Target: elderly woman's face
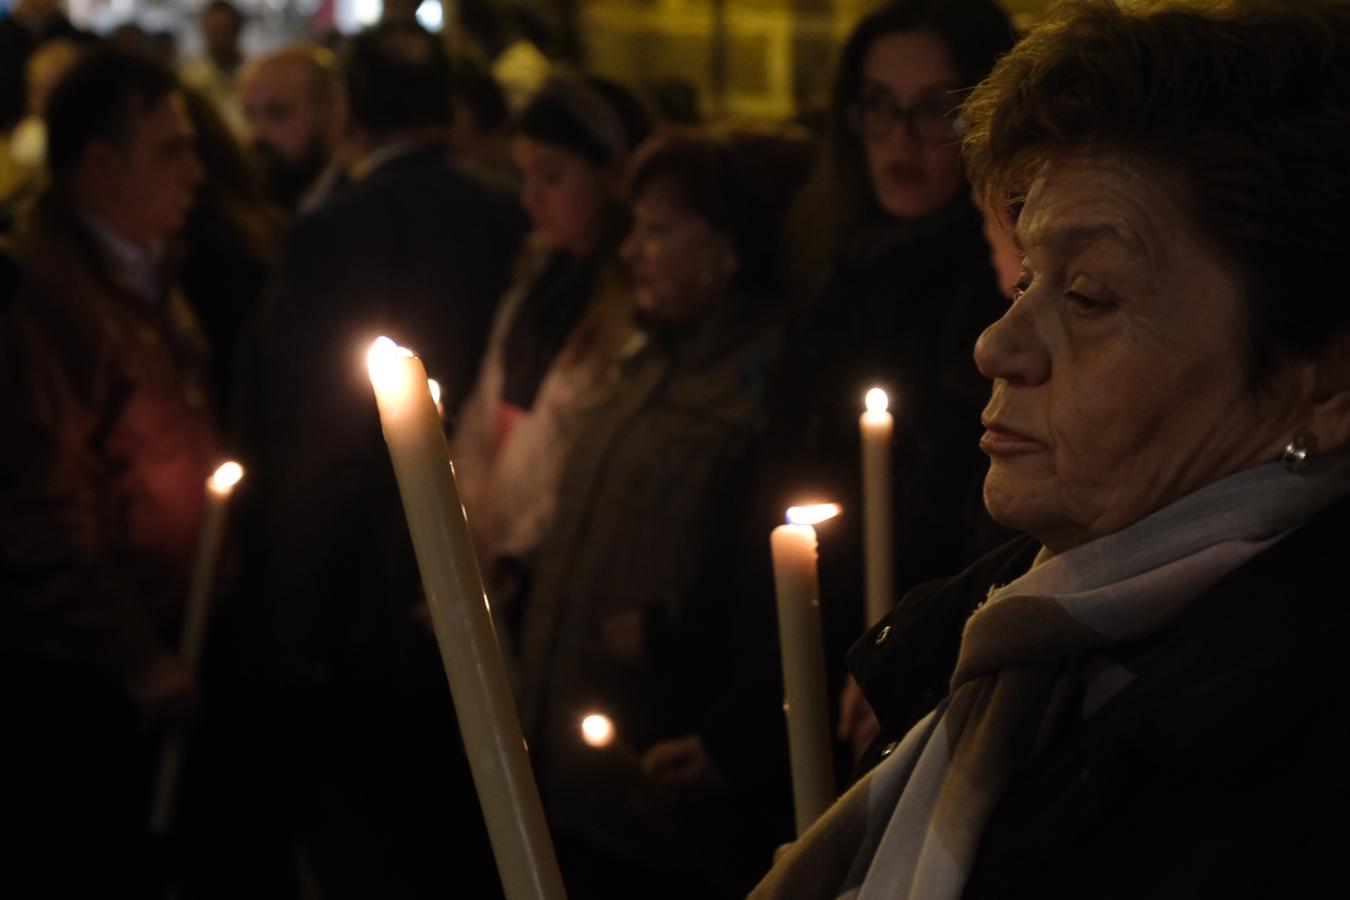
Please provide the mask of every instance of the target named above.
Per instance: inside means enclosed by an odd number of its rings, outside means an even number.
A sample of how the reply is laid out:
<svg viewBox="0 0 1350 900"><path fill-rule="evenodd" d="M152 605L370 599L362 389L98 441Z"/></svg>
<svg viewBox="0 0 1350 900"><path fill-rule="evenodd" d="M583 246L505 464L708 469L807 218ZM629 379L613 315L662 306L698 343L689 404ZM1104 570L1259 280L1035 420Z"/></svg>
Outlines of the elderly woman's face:
<svg viewBox="0 0 1350 900"><path fill-rule="evenodd" d="M621 250L632 275L637 309L657 320L674 321L698 315L727 297L739 265L731 237L690 207L669 181L658 180L640 192L633 204L633 227Z"/></svg>
<svg viewBox="0 0 1350 900"><path fill-rule="evenodd" d="M1017 296L1003 317L983 333L974 352L979 369L994 382L981 445L992 461L984 492L989 511L1000 523L1031 532L1056 553L1119 529L1202 486L1237 471L1277 459L1306 409L1306 370L1287 366L1269 384L1254 390L1247 367L1247 314L1235 271L1197 231L1178 204L1185 185L1154 168L1115 156L1061 159L1047 166L1032 188L1016 229L1026 258Z"/></svg>

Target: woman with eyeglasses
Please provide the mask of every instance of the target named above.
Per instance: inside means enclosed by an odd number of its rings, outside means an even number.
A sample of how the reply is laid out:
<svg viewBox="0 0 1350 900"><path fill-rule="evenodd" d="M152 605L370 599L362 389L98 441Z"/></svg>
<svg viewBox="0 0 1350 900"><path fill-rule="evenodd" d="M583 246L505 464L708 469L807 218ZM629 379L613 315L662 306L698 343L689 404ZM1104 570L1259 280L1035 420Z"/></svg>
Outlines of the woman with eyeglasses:
<svg viewBox="0 0 1350 900"><path fill-rule="evenodd" d="M864 627L862 512L858 422L867 389L881 385L893 399L894 430L894 586L898 595L919 581L957 570L1007 537L983 512L979 493L985 462L978 449L979 412L989 393L970 356L975 339L1005 306L960 158L956 108L1014 41L1008 17L992 0L901 0L878 9L859 22L841 51L822 162L794 212L791 230L803 306L777 383L764 459L757 528L766 531L788 505L825 499L842 503L845 514L821 529L821 588L833 685L842 686L845 652ZM847 690L840 717L840 736L857 756L870 738L873 719Z"/></svg>

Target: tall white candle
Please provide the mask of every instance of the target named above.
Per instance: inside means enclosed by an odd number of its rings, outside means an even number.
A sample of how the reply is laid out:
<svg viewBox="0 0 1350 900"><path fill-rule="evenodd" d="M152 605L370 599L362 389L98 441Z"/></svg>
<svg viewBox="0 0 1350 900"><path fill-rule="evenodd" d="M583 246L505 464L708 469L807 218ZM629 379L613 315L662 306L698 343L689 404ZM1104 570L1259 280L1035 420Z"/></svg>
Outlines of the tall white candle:
<svg viewBox="0 0 1350 900"><path fill-rule="evenodd" d="M796 829L800 836L830 805L836 797L819 595L817 564L817 533L812 525L838 514L839 507L832 504L817 507L793 508L788 511L788 524L774 528L771 538L785 693L784 709L787 721Z"/></svg>
<svg viewBox="0 0 1350 900"><path fill-rule="evenodd" d="M378 339L368 355L370 375L443 662L503 888L507 900L551 900L564 897L562 883L478 568L439 416L420 360L385 337Z"/></svg>
<svg viewBox="0 0 1350 900"><path fill-rule="evenodd" d="M875 387L866 393L865 410L860 419L865 565L865 598L866 624L870 625L881 619L894 605L894 568L892 466L893 417L888 410L889 400L884 390Z"/></svg>
<svg viewBox="0 0 1350 900"><path fill-rule="evenodd" d="M180 658L195 672L198 668L208 625L211 599L217 575L219 555L224 540L228 503L236 485L243 477L243 469L237 462L228 461L217 468L206 482L207 505L203 524L197 544L179 649ZM181 733L173 732L161 752L159 769L151 801L150 824L151 833L157 835L166 834L172 817L174 800L182 762L183 742Z"/></svg>

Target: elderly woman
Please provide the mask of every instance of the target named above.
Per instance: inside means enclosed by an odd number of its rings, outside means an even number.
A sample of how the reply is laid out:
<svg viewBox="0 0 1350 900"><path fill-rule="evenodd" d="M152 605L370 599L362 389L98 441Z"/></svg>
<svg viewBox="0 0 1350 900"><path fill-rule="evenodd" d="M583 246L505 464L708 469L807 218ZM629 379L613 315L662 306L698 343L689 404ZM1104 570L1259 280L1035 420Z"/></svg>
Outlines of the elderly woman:
<svg viewBox="0 0 1350 900"><path fill-rule="evenodd" d="M772 800L785 797L781 702L774 658L745 655L744 640L773 630L771 602L728 584L726 576L741 549L724 538L744 482L745 447L762 424L765 374L781 345L781 311L777 306L777 222L805 167L805 149L797 142L757 135L712 136L694 129L659 135L639 151L629 172L635 224L623 251L632 272L643 338L630 347L611 394L584 425L563 468L555 516L539 547L533 587L526 604L520 657L521 713L570 896L587 898L742 897L765 867L778 836ZM611 742L578 727L592 713L607 716L615 731Z"/></svg>
<svg viewBox="0 0 1350 900"><path fill-rule="evenodd" d="M918 588L859 644L852 661L884 724L880 763L791 848L752 896L756 898L1039 898L1327 896L1342 890L1349 739L1341 641L1350 619L1341 582L1350 509L1350 306L1340 297L1350 179L1350 3L1273 0L1235 5L1126 7L1099 0L1071 4L1006 57L963 108L969 169L984 192L1016 202L1024 268L1013 304L977 343L976 362L993 383L981 445L991 459L985 501L999 522L1030 532L952 580Z"/></svg>

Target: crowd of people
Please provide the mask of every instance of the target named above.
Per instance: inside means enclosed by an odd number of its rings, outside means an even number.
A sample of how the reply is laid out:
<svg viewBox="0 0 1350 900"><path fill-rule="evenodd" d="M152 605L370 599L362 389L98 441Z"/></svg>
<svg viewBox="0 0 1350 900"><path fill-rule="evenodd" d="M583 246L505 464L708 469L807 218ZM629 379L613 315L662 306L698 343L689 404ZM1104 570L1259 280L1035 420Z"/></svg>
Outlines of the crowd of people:
<svg viewBox="0 0 1350 900"><path fill-rule="evenodd" d="M415 350L436 382L459 485L565 885L573 898L1239 896L1279 883L1299 897L1331 877L1344 797L1345 704L1330 695L1342 602L1314 587L1332 572L1349 489L1350 317L1333 296L1350 114L1350 10L1342 0L1265 0L1126 11L1107 0L1077 0L1021 41L994 0L890 0L859 20L842 46L826 115L771 126L700 122L687 103L552 62L483 4L466 3L445 37L425 31L402 5L337 48L304 42L246 59L238 10L218 0L203 9L207 55L176 72L151 45L78 32L53 0L19 0L0 33L0 649L3 886L25 896L410 898L501 895L363 359L379 334ZM768 534L791 504L838 501L844 513L819 529L821 606L841 801L795 838ZM879 623L865 617L859 415L866 390L880 385L893 399L895 610ZM210 472L226 457L242 462L200 666L178 648ZM182 741L185 761L168 828L150 829L149 803L168 740ZM598 746L579 727L593 713L612 722L613 739Z"/></svg>

